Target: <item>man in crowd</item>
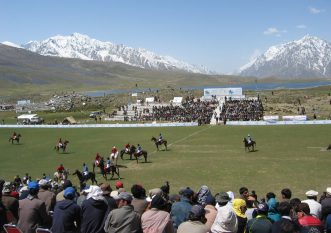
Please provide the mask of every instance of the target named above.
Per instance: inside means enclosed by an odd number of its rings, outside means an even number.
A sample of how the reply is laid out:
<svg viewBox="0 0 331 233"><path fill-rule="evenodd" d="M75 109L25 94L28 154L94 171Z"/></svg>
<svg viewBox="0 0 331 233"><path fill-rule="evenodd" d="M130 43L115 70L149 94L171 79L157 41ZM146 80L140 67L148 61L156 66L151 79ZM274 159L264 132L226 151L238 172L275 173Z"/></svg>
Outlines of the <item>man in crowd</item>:
<svg viewBox="0 0 331 233"><path fill-rule="evenodd" d="M310 190L306 192L307 200L304 200L301 202L309 204L310 214L320 219L321 217L322 206L321 205L318 201L317 203L317 198L318 192L313 190Z"/></svg>
<svg viewBox="0 0 331 233"><path fill-rule="evenodd" d="M51 220L46 211L46 206L44 202L38 199L39 186L37 182L32 181L28 183L29 193L28 197L24 199L19 201L19 216L18 227L25 233L35 233L37 227L44 226L48 226Z"/></svg>
<svg viewBox="0 0 331 233"><path fill-rule="evenodd" d="M55 205L56 199L56 197L54 193L48 190L49 186L48 181L45 179L41 179L39 182L40 189L38 193L38 198L44 202L45 202L46 207L46 211L49 212L49 211L53 211Z"/></svg>
<svg viewBox="0 0 331 233"><path fill-rule="evenodd" d="M216 202L217 202L219 206L217 215L213 224L211 230L212 233L231 232L237 232L238 227L238 223L236 215L233 210L231 206L227 204L230 200L230 199L229 195L225 192L221 192L215 195Z"/></svg>
<svg viewBox="0 0 331 233"><path fill-rule="evenodd" d="M2 201L3 205L7 208L7 210L11 211L12 214L16 220L14 223L18 220L18 216L19 202L17 199L11 196L12 186L10 182L5 182L2 191Z"/></svg>
<svg viewBox="0 0 331 233"><path fill-rule="evenodd" d="M53 218L53 223L51 229L52 233L64 233L62 232L71 233L75 233L80 232L81 218L81 210L79 206L73 201L74 200L76 191L73 187L67 187L64 191L64 200L57 202L56 206L55 206Z"/></svg>
<svg viewBox="0 0 331 233"><path fill-rule="evenodd" d="M180 224L178 228L177 233L189 233L187 232L194 233L205 233L209 231L208 227L204 224L206 223L205 212L204 208L200 205L193 205L189 213L188 220Z"/></svg>
<svg viewBox="0 0 331 233"><path fill-rule="evenodd" d="M111 233L115 232L120 233L138 233L142 232L141 227L140 217L138 213L135 212L133 207L131 204L132 199L132 195L126 192L122 192L117 196L115 197L115 201L116 199L119 207L110 212L107 217L105 223L104 227L104 231L107 233Z"/></svg>
<svg viewBox="0 0 331 233"><path fill-rule="evenodd" d="M301 232L318 232L322 233L323 231L323 226L321 221L317 218L311 215L310 212L311 212L308 204L306 203L300 203L296 209L298 221L300 225L301 229Z"/></svg>
<svg viewBox="0 0 331 233"><path fill-rule="evenodd" d="M171 218L170 219L170 215L167 211L166 212L168 203L166 198L165 198L163 193L161 191L161 193L154 195L151 201L150 208L142 214L141 220L142 228L144 232L155 233L160 233L158 232L167 233L172 233L175 231L174 230Z"/></svg>
<svg viewBox="0 0 331 233"><path fill-rule="evenodd" d="M290 202L292 194L291 190L289 188L285 188L281 190L282 203L283 202Z"/></svg>
<svg viewBox="0 0 331 233"><path fill-rule="evenodd" d="M259 203L256 209L256 217L248 221L247 226L246 232L255 233L271 233L272 228L272 224L270 220L270 219L267 218L268 210L268 205L265 203Z"/></svg>
<svg viewBox="0 0 331 233"><path fill-rule="evenodd" d="M184 189L180 191L181 198L179 202L175 202L172 206L170 214L173 222L174 228L177 229L181 223L187 220L188 219L189 211L191 210L192 206L192 202L194 194L194 191L187 187L187 188Z"/></svg>
<svg viewBox="0 0 331 233"><path fill-rule="evenodd" d="M82 216L81 233L104 233L103 227L104 221L104 220L108 207L107 203L103 195L103 193L100 187L98 186L92 185L84 192L88 193L87 195L87 199L83 202L81 207L82 211Z"/></svg>

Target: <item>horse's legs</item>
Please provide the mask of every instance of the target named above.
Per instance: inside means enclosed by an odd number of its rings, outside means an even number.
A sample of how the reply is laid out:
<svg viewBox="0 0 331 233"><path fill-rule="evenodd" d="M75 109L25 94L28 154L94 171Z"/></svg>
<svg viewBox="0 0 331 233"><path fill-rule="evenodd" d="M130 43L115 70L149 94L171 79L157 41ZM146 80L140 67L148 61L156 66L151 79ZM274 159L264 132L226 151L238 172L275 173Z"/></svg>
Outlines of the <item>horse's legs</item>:
<svg viewBox="0 0 331 233"><path fill-rule="evenodd" d="M144 155L145 163L147 163L147 155L148 154Z"/></svg>

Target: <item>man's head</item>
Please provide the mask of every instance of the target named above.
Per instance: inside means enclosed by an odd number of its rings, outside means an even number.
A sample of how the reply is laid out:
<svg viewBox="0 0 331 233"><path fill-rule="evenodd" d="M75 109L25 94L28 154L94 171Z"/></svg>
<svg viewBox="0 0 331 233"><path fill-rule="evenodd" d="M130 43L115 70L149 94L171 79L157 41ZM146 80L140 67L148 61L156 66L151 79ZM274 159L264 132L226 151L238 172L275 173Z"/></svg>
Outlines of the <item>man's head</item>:
<svg viewBox="0 0 331 233"><path fill-rule="evenodd" d="M186 188L182 190L181 189L181 194L182 196L187 198L191 200L192 200L192 199L194 195L194 191L188 187Z"/></svg>
<svg viewBox="0 0 331 233"><path fill-rule="evenodd" d="M313 190L310 190L305 193L308 199L310 199L317 200L318 192Z"/></svg>
<svg viewBox="0 0 331 233"><path fill-rule="evenodd" d="M134 184L131 188L131 192L134 198L145 198L146 194L146 190L140 185L138 184Z"/></svg>
<svg viewBox="0 0 331 233"><path fill-rule="evenodd" d="M31 181L31 183L30 181L28 185L29 193L29 194L34 196L38 194L39 190L39 184L37 182L33 181Z"/></svg>
<svg viewBox="0 0 331 233"><path fill-rule="evenodd" d="M268 214L269 206L265 203L262 203L258 204L258 205L256 209L258 215L266 215Z"/></svg>
<svg viewBox="0 0 331 233"><path fill-rule="evenodd" d="M104 183L100 185L100 187L102 191L104 196L109 196L112 191L112 189L110 185L111 184L105 183Z"/></svg>
<svg viewBox="0 0 331 233"><path fill-rule="evenodd" d="M292 193L290 189L286 188L285 188L281 190L282 199L289 199L287 200L291 199Z"/></svg>
<svg viewBox="0 0 331 233"><path fill-rule="evenodd" d="M46 190L48 189L49 185L47 180L45 179L41 179L38 183L41 189Z"/></svg>
<svg viewBox="0 0 331 233"><path fill-rule="evenodd" d="M67 199L71 200L75 198L76 191L75 190L73 187L68 187L64 190L64 194L63 195L65 199Z"/></svg>
<svg viewBox="0 0 331 233"><path fill-rule="evenodd" d="M249 195L249 191L247 187L242 187L239 189L239 193L241 197L242 198L246 200L247 200Z"/></svg>
<svg viewBox="0 0 331 233"><path fill-rule="evenodd" d="M123 188L124 188L124 186L122 182L120 181L116 181L115 185L116 189Z"/></svg>
<svg viewBox="0 0 331 233"><path fill-rule="evenodd" d="M114 198L117 202L117 204L119 208L126 205L130 205L133 199L132 195L130 193L126 192L121 192L120 194L114 197Z"/></svg>
<svg viewBox="0 0 331 233"><path fill-rule="evenodd" d="M297 214L298 218L302 217L306 215L310 215L310 208L308 204L303 202L299 204L296 209Z"/></svg>
<svg viewBox="0 0 331 233"><path fill-rule="evenodd" d="M288 202L281 202L277 208L277 209L281 215L282 216L288 216L290 215L291 207L290 203Z"/></svg>
<svg viewBox="0 0 331 233"><path fill-rule="evenodd" d="M192 221L201 221L199 222L205 223L206 221L205 215L205 211L203 207L200 205L193 205L189 213L189 215L188 219Z"/></svg>
<svg viewBox="0 0 331 233"><path fill-rule="evenodd" d="M228 194L229 193L223 192L221 192L217 194L216 193L215 198L216 202L220 204L219 205L223 206L224 205L228 203L231 199Z"/></svg>

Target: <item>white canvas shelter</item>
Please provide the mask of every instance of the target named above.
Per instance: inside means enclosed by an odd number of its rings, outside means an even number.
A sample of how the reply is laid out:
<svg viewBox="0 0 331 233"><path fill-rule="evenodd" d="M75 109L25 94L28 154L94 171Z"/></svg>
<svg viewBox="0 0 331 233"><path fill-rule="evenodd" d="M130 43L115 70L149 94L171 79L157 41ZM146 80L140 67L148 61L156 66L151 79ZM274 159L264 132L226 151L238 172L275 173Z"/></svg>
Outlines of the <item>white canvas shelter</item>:
<svg viewBox="0 0 331 233"><path fill-rule="evenodd" d="M17 117L18 120L29 120L32 121L30 120L34 118L38 118L40 117L36 114L24 114Z"/></svg>

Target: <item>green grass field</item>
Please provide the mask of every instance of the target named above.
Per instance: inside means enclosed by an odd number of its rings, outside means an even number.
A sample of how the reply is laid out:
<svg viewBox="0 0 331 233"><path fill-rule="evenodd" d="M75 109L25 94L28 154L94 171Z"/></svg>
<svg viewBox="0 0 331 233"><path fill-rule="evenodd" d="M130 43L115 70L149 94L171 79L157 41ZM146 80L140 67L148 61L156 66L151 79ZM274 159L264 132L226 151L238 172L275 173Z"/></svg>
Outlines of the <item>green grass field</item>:
<svg viewBox="0 0 331 233"><path fill-rule="evenodd" d="M126 166L120 170L124 185L128 188L135 183L140 183L147 189L160 187L167 179L170 183L172 193L177 192L180 187L189 186L197 191L202 184L210 187L213 193L230 190L237 194L240 186L246 186L251 190L255 190L260 197L270 191L275 192L279 197L281 188L289 187L293 192L295 197L303 198L306 191L312 189L322 192L327 187L331 186L331 152L324 150L330 142L331 125L295 125L293 126L211 126L189 127L147 128L105 128L83 129L16 129L0 128L0 143L1 153L0 176L8 180L13 178L17 174L24 175L26 171L35 178L41 177L41 173L53 174L57 166L61 163L72 172L77 168L82 169L82 163L87 162L91 171L95 155L98 151L104 157L108 156L113 145L120 149L128 142L136 144L140 143L144 149L149 152L149 162L137 164L126 156L126 160L119 160L119 164ZM169 151L156 151L155 145L150 141L151 136L156 136L161 132L168 141ZM249 132L257 142L257 151L248 153L244 149L242 140ZM59 137L70 140L66 154L57 153L52 149ZM22 135L21 144L17 145L9 143L8 139L14 130ZM78 182L76 177L68 176L77 186ZM97 173L97 181L103 182L101 175ZM114 187L114 180L109 182Z"/></svg>

